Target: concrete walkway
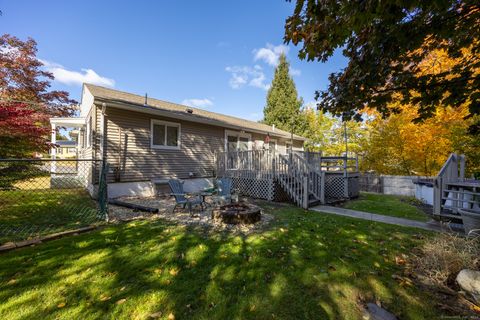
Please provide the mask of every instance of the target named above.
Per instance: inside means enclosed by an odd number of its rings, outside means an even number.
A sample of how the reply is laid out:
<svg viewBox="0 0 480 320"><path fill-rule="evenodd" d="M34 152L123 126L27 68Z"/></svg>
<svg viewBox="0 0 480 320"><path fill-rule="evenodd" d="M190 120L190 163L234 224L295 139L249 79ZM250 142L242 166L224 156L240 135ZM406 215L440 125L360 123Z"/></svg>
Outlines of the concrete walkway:
<svg viewBox="0 0 480 320"><path fill-rule="evenodd" d="M390 224L402 226L420 228L426 230L438 232L446 232L450 231L447 226L443 226L438 222L434 221L426 222L417 221L408 219L389 216L353 210L330 206L318 205L310 208L310 210L332 214L351 217L366 220L385 223Z"/></svg>

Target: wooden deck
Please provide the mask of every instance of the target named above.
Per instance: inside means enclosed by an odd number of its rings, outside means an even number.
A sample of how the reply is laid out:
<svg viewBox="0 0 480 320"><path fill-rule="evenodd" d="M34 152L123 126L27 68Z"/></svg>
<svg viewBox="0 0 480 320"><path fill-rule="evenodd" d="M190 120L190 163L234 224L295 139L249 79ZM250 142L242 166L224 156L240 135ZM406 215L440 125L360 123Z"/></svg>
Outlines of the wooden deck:
<svg viewBox="0 0 480 320"><path fill-rule="evenodd" d="M454 153L453 152L447 160L437 176L434 180L434 215L445 218L454 219L461 219L461 215L459 214L459 210L464 209L468 209L480 212L480 180L465 179L465 158Z"/></svg>
<svg viewBox="0 0 480 320"><path fill-rule="evenodd" d="M318 204L329 203L358 196L359 191L358 174L358 162L355 158L335 157L322 157L320 153L296 152L289 154L281 154L267 150L253 150L249 151L224 152L216 154L217 169L216 173L218 177L232 177L234 187L242 193L251 197L277 201L291 200L299 206L305 208Z"/></svg>

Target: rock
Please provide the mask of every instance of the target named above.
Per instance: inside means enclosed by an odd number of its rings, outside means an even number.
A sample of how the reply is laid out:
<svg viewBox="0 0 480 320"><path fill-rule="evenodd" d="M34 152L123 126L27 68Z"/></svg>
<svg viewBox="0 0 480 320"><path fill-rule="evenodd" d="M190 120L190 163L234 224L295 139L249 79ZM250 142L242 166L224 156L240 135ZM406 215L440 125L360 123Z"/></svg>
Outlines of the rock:
<svg viewBox="0 0 480 320"><path fill-rule="evenodd" d="M457 274L456 281L461 288L466 292L473 296L476 301L480 304L480 271L473 270L469 269L463 269Z"/></svg>
<svg viewBox="0 0 480 320"><path fill-rule="evenodd" d="M363 319L368 320L397 320L397 317L391 313L377 305L378 304L371 303L367 303L363 318Z"/></svg>

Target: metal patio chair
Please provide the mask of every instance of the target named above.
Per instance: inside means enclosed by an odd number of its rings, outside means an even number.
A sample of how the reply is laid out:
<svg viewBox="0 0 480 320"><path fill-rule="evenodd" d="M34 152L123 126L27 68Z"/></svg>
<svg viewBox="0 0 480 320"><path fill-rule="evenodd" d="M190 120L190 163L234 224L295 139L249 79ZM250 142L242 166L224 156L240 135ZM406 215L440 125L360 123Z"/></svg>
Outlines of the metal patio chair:
<svg viewBox="0 0 480 320"><path fill-rule="evenodd" d="M181 205L184 210L187 206L188 208L189 212L192 216L192 210L193 206L200 205L203 211L203 202L200 196L188 197L186 193L184 192L183 187L183 181L175 179L170 179L168 183L171 189L172 193L169 195L174 196L176 203L172 211L173 214L176 208Z"/></svg>
<svg viewBox="0 0 480 320"><path fill-rule="evenodd" d="M217 194L215 198L216 202L221 202L232 203L232 179L230 178L220 178L219 180L218 178L216 182L217 186Z"/></svg>

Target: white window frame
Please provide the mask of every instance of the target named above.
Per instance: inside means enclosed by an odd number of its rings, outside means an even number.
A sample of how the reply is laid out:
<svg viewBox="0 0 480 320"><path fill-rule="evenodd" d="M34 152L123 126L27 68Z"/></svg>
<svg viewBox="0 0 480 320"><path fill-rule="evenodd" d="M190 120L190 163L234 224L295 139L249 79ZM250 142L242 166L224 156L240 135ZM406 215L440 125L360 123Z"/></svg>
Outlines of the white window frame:
<svg viewBox="0 0 480 320"><path fill-rule="evenodd" d="M278 143L277 139L271 139L270 137L268 144L267 144L269 148L269 151L271 151L270 148L270 143L273 142L274 142L274 151L277 151L278 149Z"/></svg>
<svg viewBox="0 0 480 320"><path fill-rule="evenodd" d="M289 141L290 142L286 142L285 145L285 153L288 154L290 150L290 146L292 146L292 151L293 149L293 144Z"/></svg>
<svg viewBox="0 0 480 320"><path fill-rule="evenodd" d="M150 134L150 147L153 149L181 150L181 124L179 123L164 121L163 120L151 119ZM153 134L154 130L153 129L154 125L164 125L165 127L165 134L164 141L165 145L155 145L153 142ZM177 142L177 146L168 146L166 145L167 133L167 126L173 127L177 127L178 129Z"/></svg>
<svg viewBox="0 0 480 320"><path fill-rule="evenodd" d="M248 150L252 150L252 134L243 132L230 130L225 130L225 143L224 145L226 153L228 150L228 137L231 136L237 137L237 144L236 151L238 151L239 145L239 139L240 137L244 138L248 138Z"/></svg>

